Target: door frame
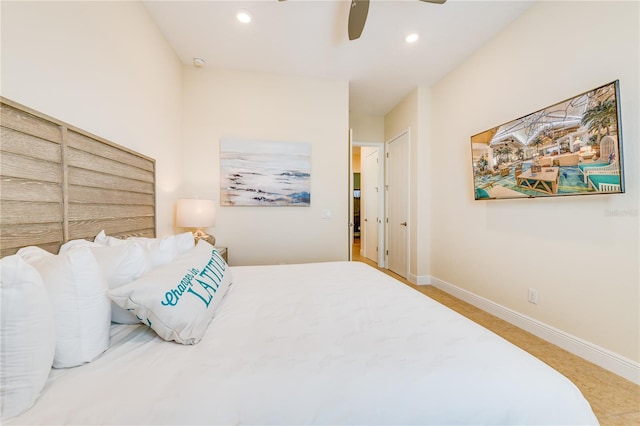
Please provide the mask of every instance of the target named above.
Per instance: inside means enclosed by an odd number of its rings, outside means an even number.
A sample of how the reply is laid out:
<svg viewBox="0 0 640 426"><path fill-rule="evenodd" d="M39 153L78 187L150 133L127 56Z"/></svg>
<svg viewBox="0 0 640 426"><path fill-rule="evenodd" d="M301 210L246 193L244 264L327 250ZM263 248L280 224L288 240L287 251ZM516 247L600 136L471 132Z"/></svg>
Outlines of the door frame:
<svg viewBox="0 0 640 426"><path fill-rule="evenodd" d="M377 263L379 268L386 268L386 261L385 250L386 245L385 236L385 230L386 212L385 205L386 201L385 180L385 166L386 146L384 142L358 142L354 141L351 146L368 147L380 148L382 160L378 164L378 225L378 250ZM353 204L353 191L351 191L352 201Z"/></svg>
<svg viewBox="0 0 640 426"><path fill-rule="evenodd" d="M411 201L411 157L412 153L411 146L411 128L407 127L394 136L388 139L385 143L385 152L384 156L385 170L385 224L388 220L388 185L389 175L388 158L388 148L389 144L404 136L406 133L407 139L407 156L405 166L407 176L406 207L407 220L406 261L406 266L407 276L404 278L408 279L411 274L410 264L411 254ZM385 244L384 248L385 260L385 265L389 265L388 254L388 246L389 236L388 238L389 227L385 225Z"/></svg>
<svg viewBox="0 0 640 426"><path fill-rule="evenodd" d="M353 181L353 130L349 127L348 138L348 183L349 181L348 188L348 218L347 222L348 226L348 260L353 261L353 252L352 254L354 239L353 207L354 182Z"/></svg>

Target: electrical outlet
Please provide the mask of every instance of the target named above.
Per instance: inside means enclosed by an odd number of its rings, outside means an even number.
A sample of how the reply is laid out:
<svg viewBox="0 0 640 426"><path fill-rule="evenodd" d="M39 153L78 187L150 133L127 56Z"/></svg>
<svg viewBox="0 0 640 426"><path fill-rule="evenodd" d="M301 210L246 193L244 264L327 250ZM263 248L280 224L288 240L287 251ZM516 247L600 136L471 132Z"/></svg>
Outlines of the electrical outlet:
<svg viewBox="0 0 640 426"><path fill-rule="evenodd" d="M537 290L530 288L528 290L528 302L532 303L533 304L537 304L538 302L538 297Z"/></svg>

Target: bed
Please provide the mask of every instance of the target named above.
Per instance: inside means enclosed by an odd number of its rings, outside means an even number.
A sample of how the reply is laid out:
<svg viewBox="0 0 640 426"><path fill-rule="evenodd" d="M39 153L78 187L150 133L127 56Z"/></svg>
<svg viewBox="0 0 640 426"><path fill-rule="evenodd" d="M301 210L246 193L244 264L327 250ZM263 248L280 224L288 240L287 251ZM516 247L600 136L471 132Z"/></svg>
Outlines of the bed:
<svg viewBox="0 0 640 426"><path fill-rule="evenodd" d="M39 288L51 292L57 277L37 262L56 262L65 256L76 256L76 268L87 268L94 262L104 277L81 275L74 282L76 296L94 286L97 290L86 301L99 304L100 309L87 308L84 303L73 303L74 309L83 309L70 326L85 327L95 319L107 334L98 339L98 333L77 333L75 346L66 354L77 358L87 339L100 350L52 368L44 355L42 382L31 404L10 418L3 418L3 424L326 424L598 424L589 404L574 384L544 363L496 335L376 269L360 263L338 262L264 266L228 266L206 242L188 245L184 236L137 238L121 228L111 236L99 231L105 223L133 222L137 220L94 217L78 239L63 233L61 241L37 247L42 235L20 241L2 261L3 343L2 378L15 367L5 351L11 340L6 338L6 324L26 325L12 316L24 314L17 306L38 299L7 292L11 277L42 283ZM111 263L111 272L100 259L106 251L130 262L136 252L144 253L145 269ZM43 329L55 342L41 337L30 351L42 351L42 347L53 343L53 366L59 361L60 336ZM111 301L138 318L132 323L114 323ZM44 328L52 321L57 331L58 317L44 309L32 310ZM178 298L189 303L165 318L157 306L177 305ZM16 216L2 230L3 235L12 234L6 227L24 226ZM10 261L22 268L7 278ZM170 245L172 256L152 256L148 253L167 252ZM50 306L45 297L40 297L41 306ZM185 276L196 277L185 287ZM30 358L21 355L16 362Z"/></svg>
<svg viewBox="0 0 640 426"><path fill-rule="evenodd" d="M365 264L340 262L299 265L232 267L234 281L200 343L189 346L164 341L145 325L113 325L110 348L94 362L70 369L54 369L35 407L7 424L445 424L592 424L597 423L585 399L571 382L540 361L465 318Z"/></svg>

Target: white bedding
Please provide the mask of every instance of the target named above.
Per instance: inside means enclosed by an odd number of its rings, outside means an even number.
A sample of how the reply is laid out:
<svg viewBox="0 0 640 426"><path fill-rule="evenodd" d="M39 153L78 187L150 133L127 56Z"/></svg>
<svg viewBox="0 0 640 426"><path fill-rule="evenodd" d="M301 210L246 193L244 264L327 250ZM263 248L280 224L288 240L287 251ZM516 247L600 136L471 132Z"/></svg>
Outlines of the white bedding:
<svg viewBox="0 0 640 426"><path fill-rule="evenodd" d="M233 283L199 345L187 346L164 341L143 325L112 325L111 347L95 362L78 367L53 371L34 408L8 422L12 424L415 424L598 424L590 406L573 383L537 359L490 332L427 297L362 263L337 262L300 265L232 267Z"/></svg>

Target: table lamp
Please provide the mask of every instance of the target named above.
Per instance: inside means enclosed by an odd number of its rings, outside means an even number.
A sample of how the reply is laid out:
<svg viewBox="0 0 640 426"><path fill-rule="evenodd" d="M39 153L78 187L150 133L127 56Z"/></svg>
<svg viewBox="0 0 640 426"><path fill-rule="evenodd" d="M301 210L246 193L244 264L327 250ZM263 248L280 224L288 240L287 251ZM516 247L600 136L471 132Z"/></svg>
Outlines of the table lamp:
<svg viewBox="0 0 640 426"><path fill-rule="evenodd" d="M201 239L210 242L213 246L215 243L215 238L204 231L203 228L213 227L215 224L215 203L213 200L197 199L178 199L176 207L176 224L178 227L191 228L197 228L193 235L196 242Z"/></svg>

